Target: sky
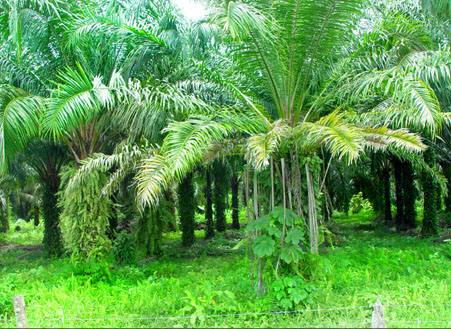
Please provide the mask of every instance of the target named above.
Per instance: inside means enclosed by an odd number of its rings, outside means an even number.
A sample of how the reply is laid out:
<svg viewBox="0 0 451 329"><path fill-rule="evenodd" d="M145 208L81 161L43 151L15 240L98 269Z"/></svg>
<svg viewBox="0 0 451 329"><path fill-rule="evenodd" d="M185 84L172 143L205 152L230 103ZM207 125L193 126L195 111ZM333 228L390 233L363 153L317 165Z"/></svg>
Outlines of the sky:
<svg viewBox="0 0 451 329"><path fill-rule="evenodd" d="M172 0L173 2L181 11L188 19L195 21L200 19L204 17L207 13L207 9L205 5L205 4L198 0Z"/></svg>

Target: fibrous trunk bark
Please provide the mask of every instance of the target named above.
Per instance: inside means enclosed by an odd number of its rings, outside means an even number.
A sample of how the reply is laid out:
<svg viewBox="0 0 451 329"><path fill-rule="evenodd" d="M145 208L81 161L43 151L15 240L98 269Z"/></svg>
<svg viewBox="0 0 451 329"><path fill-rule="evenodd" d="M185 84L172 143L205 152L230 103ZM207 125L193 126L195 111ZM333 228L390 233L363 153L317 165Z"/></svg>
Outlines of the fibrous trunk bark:
<svg viewBox="0 0 451 329"><path fill-rule="evenodd" d="M205 197L205 201L206 203L205 208L205 212L206 228L205 235L206 239L212 238L215 234L214 229L213 215L212 196L212 182L211 171L210 169L206 169L206 176Z"/></svg>
<svg viewBox="0 0 451 329"><path fill-rule="evenodd" d="M447 162L446 162L442 165L443 169L443 172L447 181L447 185L446 183L448 193L447 194L445 197L445 209L447 212L451 212L451 163Z"/></svg>
<svg viewBox="0 0 451 329"><path fill-rule="evenodd" d="M213 199L215 207L216 227L217 232L224 232L226 229L226 220L225 213L226 205L227 183L227 176L226 171L227 169L224 164L220 161L216 161L213 166L214 174L214 195Z"/></svg>
<svg viewBox="0 0 451 329"><path fill-rule="evenodd" d="M310 249L313 254L318 254L318 226L316 208L316 201L314 187L314 183L311 171L309 166L306 162L305 167L307 180L308 196L308 207L309 227Z"/></svg>
<svg viewBox="0 0 451 329"><path fill-rule="evenodd" d="M405 215L404 214L404 201L402 179L402 165L400 160L394 158L393 163L394 168L395 188L396 215L395 220L396 227L399 231L405 225L403 223Z"/></svg>
<svg viewBox="0 0 451 329"><path fill-rule="evenodd" d="M415 208L416 194L414 183L414 173L413 168L411 163L407 161L403 163L403 178L404 196L405 200L404 205L404 210L406 229L416 228L416 212Z"/></svg>
<svg viewBox="0 0 451 329"><path fill-rule="evenodd" d="M439 187L436 179L430 172L423 171L422 176L422 181L424 197L424 213L422 226L421 231L422 235L436 235L438 232L437 203L438 192L437 192ZM435 165L436 158L434 152L430 147L425 151L424 156L425 161L432 169Z"/></svg>
<svg viewBox="0 0 451 329"><path fill-rule="evenodd" d="M231 179L231 183L232 205L232 228L237 230L240 229L239 216L239 182L238 177L235 172L234 174L233 172Z"/></svg>
<svg viewBox="0 0 451 329"><path fill-rule="evenodd" d="M384 168L382 173L383 177L384 199L384 218L387 224L392 222L391 203L390 172L390 168L388 166Z"/></svg>
<svg viewBox="0 0 451 329"><path fill-rule="evenodd" d="M396 202L397 209L396 220L396 226L398 230L402 230L412 228L416 226L415 219L416 216L415 205L416 194L414 184L414 174L412 164L407 161L396 159L393 160L394 169Z"/></svg>
<svg viewBox="0 0 451 329"><path fill-rule="evenodd" d="M49 256L56 256L61 255L63 250L59 217L60 215L60 209L58 205L58 200L57 195L60 181L57 172L46 179L48 179L43 187L43 193L42 208L44 220L44 233L43 244L45 250Z"/></svg>
<svg viewBox="0 0 451 329"><path fill-rule="evenodd" d="M1 204L0 207L0 233L4 233L8 232L9 228L9 216L8 203L7 198L2 206Z"/></svg>
<svg viewBox="0 0 451 329"><path fill-rule="evenodd" d="M194 190L192 182L192 174L190 173L183 179L179 186L178 191L179 212L182 234L182 245L186 247L191 246L194 242L195 238L194 231L195 205Z"/></svg>

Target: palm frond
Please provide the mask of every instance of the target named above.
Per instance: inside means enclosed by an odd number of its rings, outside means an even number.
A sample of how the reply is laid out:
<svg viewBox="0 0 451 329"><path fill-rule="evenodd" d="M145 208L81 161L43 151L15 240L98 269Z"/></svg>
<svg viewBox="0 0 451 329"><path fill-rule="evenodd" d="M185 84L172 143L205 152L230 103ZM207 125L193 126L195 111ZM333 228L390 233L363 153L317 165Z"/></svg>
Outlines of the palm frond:
<svg viewBox="0 0 451 329"><path fill-rule="evenodd" d="M278 151L281 144L285 139L290 139L290 134L291 130L288 124L280 119L272 124L271 128L268 132L254 135L248 138L246 150L246 159L255 169L259 171L265 168L269 165L270 158Z"/></svg>
<svg viewBox="0 0 451 329"><path fill-rule="evenodd" d="M0 161L2 170L4 170L14 154L24 148L29 141L39 133L39 117L45 105L44 100L39 97L33 96L21 89L13 87L9 85L0 85Z"/></svg>
<svg viewBox="0 0 451 329"><path fill-rule="evenodd" d="M58 84L57 89L52 92L50 100L43 123L45 132L55 139L59 138L68 132L88 122L99 113L107 106L112 104L114 100L109 88L103 84L100 77L96 77L92 80L80 65L76 70L69 68L63 73L61 73L59 77L62 82Z"/></svg>
<svg viewBox="0 0 451 329"><path fill-rule="evenodd" d="M419 135L410 132L405 129L391 130L385 127L378 128L364 128L360 130L367 146L377 150L383 150L387 149L392 150L397 149L406 152L413 152L417 153L425 150L426 146Z"/></svg>
<svg viewBox="0 0 451 329"><path fill-rule="evenodd" d="M344 119L344 114L336 111L328 115L324 116L315 122L306 122L294 128L295 141L299 144L300 148L309 152L316 149L322 145L329 149L332 155L339 159L346 158L349 164L357 159L364 149L364 139L359 129L353 125L348 123Z"/></svg>

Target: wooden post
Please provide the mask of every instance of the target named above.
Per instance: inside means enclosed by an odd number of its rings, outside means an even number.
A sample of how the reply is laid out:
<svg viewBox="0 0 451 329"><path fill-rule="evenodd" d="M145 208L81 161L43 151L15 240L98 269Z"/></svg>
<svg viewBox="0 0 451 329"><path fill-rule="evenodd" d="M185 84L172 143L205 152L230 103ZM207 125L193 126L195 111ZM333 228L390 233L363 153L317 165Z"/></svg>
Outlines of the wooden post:
<svg viewBox="0 0 451 329"><path fill-rule="evenodd" d="M13 303L16 320L17 328L25 328L27 327L26 320L25 306L24 297L20 295L19 296L15 296L13 299Z"/></svg>
<svg viewBox="0 0 451 329"><path fill-rule="evenodd" d="M382 304L379 297L378 297L376 302L374 305L372 315L371 328L386 328L384 319L383 308Z"/></svg>

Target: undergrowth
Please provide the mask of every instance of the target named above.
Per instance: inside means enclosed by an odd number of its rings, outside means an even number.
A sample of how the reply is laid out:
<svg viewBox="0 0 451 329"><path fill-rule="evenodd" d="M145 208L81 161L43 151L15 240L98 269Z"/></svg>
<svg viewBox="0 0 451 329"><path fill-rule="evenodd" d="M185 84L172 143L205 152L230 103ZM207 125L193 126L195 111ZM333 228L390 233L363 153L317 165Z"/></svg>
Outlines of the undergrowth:
<svg viewBox="0 0 451 329"><path fill-rule="evenodd" d="M68 258L47 260L41 249L32 245L39 243L42 230L20 222L23 227L17 233L14 229L0 240L0 327L15 326L11 301L14 295L21 294L26 297L28 324L35 327L154 327L197 326L236 327L368 326L371 318L371 306L379 296L385 306L387 325L398 327L450 327L449 310L451 302L449 289L451 268L451 246L449 242L437 243L432 240L395 233L373 223L370 211L349 216L337 215L332 229L339 238L336 246L324 248L309 279L307 289L297 283L299 299L308 293L308 302L300 303L295 313L283 314L280 300L285 298L286 284L267 287L268 293L257 299L249 273L250 265L246 255L246 246L234 248L240 240L242 232L231 231L218 235L208 243L202 240L203 232L198 231L195 245L188 249L181 249L178 234L172 233L166 235L162 258L141 260L130 265L98 264L73 264ZM277 314L265 314L269 311L277 311Z"/></svg>

